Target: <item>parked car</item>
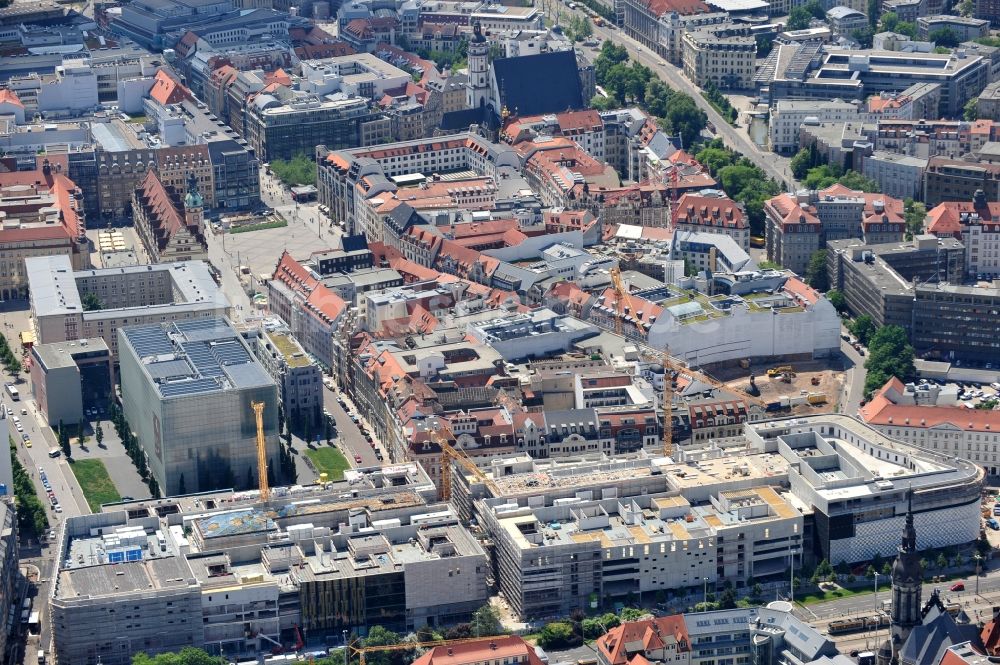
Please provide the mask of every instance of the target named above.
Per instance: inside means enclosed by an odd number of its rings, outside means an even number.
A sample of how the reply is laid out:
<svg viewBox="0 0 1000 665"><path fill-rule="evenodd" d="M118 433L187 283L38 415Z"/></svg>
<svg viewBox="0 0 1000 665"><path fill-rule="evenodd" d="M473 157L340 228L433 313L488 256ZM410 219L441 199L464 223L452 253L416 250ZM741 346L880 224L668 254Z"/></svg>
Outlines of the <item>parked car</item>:
<svg viewBox="0 0 1000 665"><path fill-rule="evenodd" d="M955 592L960 592L965 590L964 582L957 582L950 587L950 591Z"/></svg>
<svg viewBox="0 0 1000 665"><path fill-rule="evenodd" d="M362 463L362 459L360 455L356 454L355 453L354 458L355 462L359 464Z"/></svg>

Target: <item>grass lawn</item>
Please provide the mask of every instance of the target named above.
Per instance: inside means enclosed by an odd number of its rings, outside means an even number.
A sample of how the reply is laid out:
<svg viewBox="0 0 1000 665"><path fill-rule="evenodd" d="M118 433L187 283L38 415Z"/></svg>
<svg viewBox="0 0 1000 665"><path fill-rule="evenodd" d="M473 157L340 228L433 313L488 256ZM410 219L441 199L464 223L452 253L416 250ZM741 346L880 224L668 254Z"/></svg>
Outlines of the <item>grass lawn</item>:
<svg viewBox="0 0 1000 665"><path fill-rule="evenodd" d="M70 465L80 485L92 512L98 513L102 504L120 501L121 498L102 461L98 459L74 460Z"/></svg>
<svg viewBox="0 0 1000 665"><path fill-rule="evenodd" d="M306 449L305 453L319 472L327 472L331 481L337 481L342 480L344 471L350 468L350 464L344 455L338 449L331 447L322 447L313 449Z"/></svg>
<svg viewBox="0 0 1000 665"><path fill-rule="evenodd" d="M801 596L797 593L795 598L796 602L806 605L818 603L844 598L861 595L872 594L874 590L874 584L872 587L855 590L839 588L829 591L822 591L806 594ZM889 589L885 586L880 586L880 592L884 592Z"/></svg>

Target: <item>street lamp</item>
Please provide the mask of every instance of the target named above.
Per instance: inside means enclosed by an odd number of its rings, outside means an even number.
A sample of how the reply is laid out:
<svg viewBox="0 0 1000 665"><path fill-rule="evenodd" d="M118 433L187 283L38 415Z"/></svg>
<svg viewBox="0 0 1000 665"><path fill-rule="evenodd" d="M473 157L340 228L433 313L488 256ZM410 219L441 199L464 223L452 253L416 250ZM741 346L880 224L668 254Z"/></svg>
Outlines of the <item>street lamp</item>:
<svg viewBox="0 0 1000 665"><path fill-rule="evenodd" d="M975 586L976 584L975 594L978 598L979 594L979 580L981 573L981 561L983 557L977 552L974 556L976 563L976 571Z"/></svg>
<svg viewBox="0 0 1000 665"><path fill-rule="evenodd" d="M704 611L708 611L707 602L708 604L707 595L707 586L709 579L708 577L703 577L703 586L704 588L703 593L703 597L705 605Z"/></svg>

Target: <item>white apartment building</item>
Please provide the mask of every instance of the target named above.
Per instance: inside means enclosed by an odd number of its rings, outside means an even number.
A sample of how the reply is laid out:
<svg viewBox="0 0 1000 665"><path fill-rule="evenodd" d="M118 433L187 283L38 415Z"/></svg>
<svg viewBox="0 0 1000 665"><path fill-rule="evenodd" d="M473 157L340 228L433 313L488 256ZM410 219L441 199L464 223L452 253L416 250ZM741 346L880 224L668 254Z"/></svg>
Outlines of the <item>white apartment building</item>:
<svg viewBox="0 0 1000 665"><path fill-rule="evenodd" d="M848 122L858 119L859 108L858 104L839 100L831 101L807 100L780 100L771 107L769 125L769 146L772 151L784 154L794 153L799 149L800 127L808 122L814 124L829 122Z"/></svg>
<svg viewBox="0 0 1000 665"><path fill-rule="evenodd" d="M684 72L688 79L700 87L704 87L711 83L722 89L747 89L752 87L752 81L756 68L756 42L747 29L737 28L728 23L687 32L682 36L682 58Z"/></svg>
<svg viewBox="0 0 1000 665"><path fill-rule="evenodd" d="M957 405L949 406L918 403L913 385L906 386L898 379L892 378L875 395L871 401L859 410L859 415L868 425L892 438L942 454L967 459L981 465L992 475L996 475L1000 470L1000 411L972 409Z"/></svg>
<svg viewBox="0 0 1000 665"><path fill-rule="evenodd" d="M902 199L910 198L919 199L922 191L923 177L928 163L927 159L900 154L887 151L875 151L872 155L864 157L862 170L865 176L879 184L879 191L895 198Z"/></svg>

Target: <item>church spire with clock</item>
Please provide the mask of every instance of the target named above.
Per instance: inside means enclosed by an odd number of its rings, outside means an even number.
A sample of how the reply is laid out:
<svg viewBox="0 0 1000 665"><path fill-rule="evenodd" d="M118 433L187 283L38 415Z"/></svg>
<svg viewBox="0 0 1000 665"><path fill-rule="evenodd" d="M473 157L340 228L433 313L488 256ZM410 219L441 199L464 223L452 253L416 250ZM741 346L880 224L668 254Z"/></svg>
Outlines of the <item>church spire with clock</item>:
<svg viewBox="0 0 1000 665"><path fill-rule="evenodd" d="M922 569L917 543L912 506L913 490L907 490L907 510L901 542L892 570L892 599L890 637L881 647L878 654L878 665L897 665L899 651L914 627L922 623L922 605L921 601Z"/></svg>

